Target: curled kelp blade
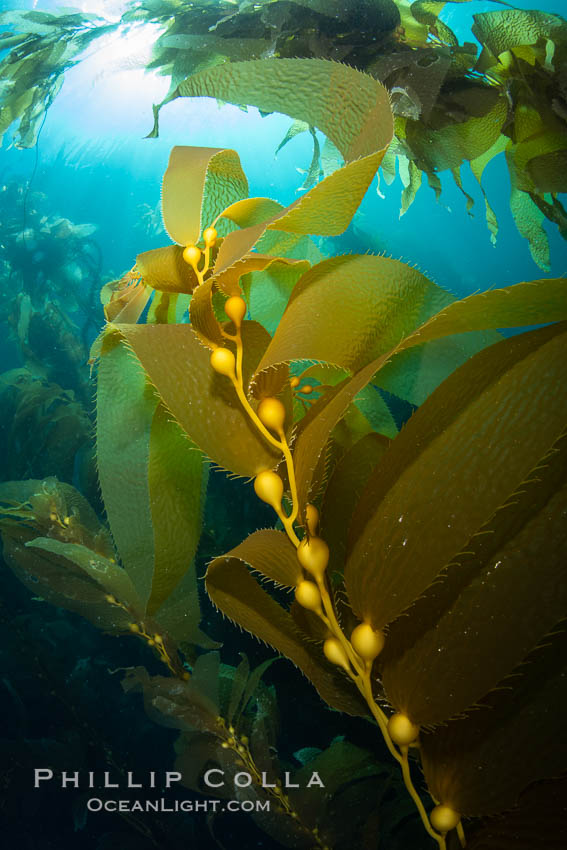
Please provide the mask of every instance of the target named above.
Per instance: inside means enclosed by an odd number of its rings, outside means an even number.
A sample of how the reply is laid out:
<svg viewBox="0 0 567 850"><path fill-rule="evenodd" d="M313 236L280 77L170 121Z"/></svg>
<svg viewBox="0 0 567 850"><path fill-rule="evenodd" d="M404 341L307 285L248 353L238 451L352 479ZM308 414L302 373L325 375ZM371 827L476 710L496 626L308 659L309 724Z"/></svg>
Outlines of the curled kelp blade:
<svg viewBox="0 0 567 850"><path fill-rule="evenodd" d="M118 321L126 323L136 323L144 311L151 296L151 291L136 274L129 272L122 279L105 284L101 291L101 301L103 305L106 321Z"/></svg>
<svg viewBox="0 0 567 850"><path fill-rule="evenodd" d="M497 343L476 355L442 384L417 411L393 443L376 476L372 477L358 506L351 529L352 546L345 570L345 581L349 599L357 615L379 629L403 612L431 583L439 573L519 487L540 458L548 452L562 432L567 415L567 399L556 391L564 363L567 334L565 322Z"/></svg>
<svg viewBox="0 0 567 850"><path fill-rule="evenodd" d="M505 681L465 718L453 720L448 725L421 737L420 747L426 780L433 796L463 814L476 816L494 814L510 808L517 803L520 793L535 780L556 776L564 771L567 748L567 733L564 720L564 708L567 697L566 653L567 638L564 620L527 659L511 679Z"/></svg>
<svg viewBox="0 0 567 850"><path fill-rule="evenodd" d="M258 61L226 64L198 73L184 81L164 103L181 96L212 96L228 102L253 104L264 111L280 111L297 118L305 118L328 136L345 158L346 165L328 176L296 202L266 219L227 236L217 258L217 270L228 267L251 249L262 236L267 228L303 234L335 235L344 231L348 225L378 168L393 135L393 118L386 89L371 77L346 66L324 60L270 59ZM160 107L156 107L156 125L153 133L157 136L157 115ZM357 92L356 105L352 101L352 90Z"/></svg>
<svg viewBox="0 0 567 850"><path fill-rule="evenodd" d="M243 410L232 385L225 377L217 374L210 366L210 350L204 346L189 325L164 325L123 325L118 328L135 354L164 405L172 414L183 430L207 458L224 468L243 476L253 476L262 470L274 467L281 457L259 434ZM250 358L251 349L260 359L261 353L256 347L244 345L244 367L248 376L258 363Z"/></svg>
<svg viewBox="0 0 567 850"><path fill-rule="evenodd" d="M204 228L208 226L224 208L248 193L248 185L237 153L229 149L177 146L172 149L162 185L162 211L165 229L172 240L182 246L198 243Z"/></svg>
<svg viewBox="0 0 567 850"><path fill-rule="evenodd" d="M99 364L97 398L97 457L101 487L113 536L125 567L143 601L145 611L151 616L162 606L187 572L192 570L192 562L200 535L204 472L201 454L187 439L169 413L160 402L135 355L117 332L109 331L103 340ZM191 613L196 626L200 617L197 594L192 593Z"/></svg>
<svg viewBox="0 0 567 850"><path fill-rule="evenodd" d="M383 683L389 700L419 725L438 723L457 715L476 703L528 655L567 611L567 590L564 579L564 554L567 543L567 525L564 518L567 507L567 438L562 437L546 456L540 459L505 505L501 507L478 535L474 535L436 583L389 629L388 644L381 661Z"/></svg>
<svg viewBox="0 0 567 850"><path fill-rule="evenodd" d="M137 255L135 268L146 286L162 292L179 293L184 293L188 294L194 291L198 284L198 279L192 267L183 260L183 248L178 245L171 245L147 251ZM115 317L108 315L108 321L120 321L119 315Z"/></svg>
<svg viewBox="0 0 567 850"><path fill-rule="evenodd" d="M265 544L267 539L255 537L249 545L250 537L227 555L214 559L208 568L206 578L207 591L214 604L235 623L268 643L295 663L315 686L323 699L333 707L351 714L365 714L365 708L340 672L330 667L320 652L314 652L312 647L307 648L290 614L264 590L250 574L249 567L268 577L273 569L275 575L287 582L291 582L300 570L292 545L285 538L280 543L281 555L272 569L271 548ZM283 555L283 546L290 552L290 556ZM291 562L291 557L296 561L297 568Z"/></svg>

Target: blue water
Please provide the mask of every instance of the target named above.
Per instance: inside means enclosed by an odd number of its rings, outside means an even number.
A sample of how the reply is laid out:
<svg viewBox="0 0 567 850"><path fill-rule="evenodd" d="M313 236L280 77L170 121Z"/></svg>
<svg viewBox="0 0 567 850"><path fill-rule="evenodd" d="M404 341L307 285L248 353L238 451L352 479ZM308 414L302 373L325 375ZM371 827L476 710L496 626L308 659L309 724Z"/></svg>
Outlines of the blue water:
<svg viewBox="0 0 567 850"><path fill-rule="evenodd" d="M11 132L6 132L0 152L1 180L16 179L26 186L33 174L33 190L45 193L54 211L76 223L91 223L97 226L96 238L102 249L104 270L117 275L131 267L138 252L168 242L166 234L146 231L144 213L157 210L161 178L172 146L182 144L233 147L239 152L253 195L270 196L286 204L296 198L303 179L297 168L308 168L312 150L308 134L296 137L274 159L274 152L291 121L281 114L262 118L254 108L246 113L233 106L219 107L213 99L179 99L162 110L159 139L143 139L152 127L152 103L160 101L169 87L166 78L138 69L123 69L146 55L153 33L146 28L125 40L113 35L106 46L97 41L88 58L67 73L63 89L49 110L36 151L10 148ZM484 218L484 201L467 165L462 168L464 187L477 201L471 215L466 213L466 201L447 172L442 177L444 189L440 204L425 181L408 213L400 220L399 211L402 186L398 177L391 186L381 185L382 199L373 183L347 235L328 248L345 251L384 253L415 265L458 296L482 289L546 276L531 259L528 243L518 235L509 211L509 180L503 154L486 168L483 182L501 226L497 244L492 246ZM448 3L442 15L461 38L469 38L473 13L503 8L490 2ZM70 6L118 17L126 3L104 0L69 3L38 1L36 8L47 10ZM567 273L567 246L552 225L545 224L551 244L551 277ZM561 0L517 0L516 7L560 12ZM0 3L0 8L32 8L33 2Z"/></svg>

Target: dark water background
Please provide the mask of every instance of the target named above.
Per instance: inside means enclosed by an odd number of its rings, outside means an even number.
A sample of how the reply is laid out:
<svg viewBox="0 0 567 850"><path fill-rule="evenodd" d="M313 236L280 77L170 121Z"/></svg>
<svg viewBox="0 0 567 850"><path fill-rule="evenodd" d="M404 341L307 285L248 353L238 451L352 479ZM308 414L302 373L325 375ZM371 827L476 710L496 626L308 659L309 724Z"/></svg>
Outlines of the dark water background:
<svg viewBox="0 0 567 850"><path fill-rule="evenodd" d="M103 281L117 277L133 266L138 252L169 243L159 218L160 183L172 145L182 144L232 147L238 151L250 183L250 195L270 196L287 205L295 199L313 150L308 135L295 138L274 159L274 151L290 125L290 118L276 115L262 118L254 108L247 114L231 105L219 108L214 100L179 100L162 110L160 139L143 139L152 126L151 104L163 99L168 80L130 67L147 55L148 41L143 32L125 42L112 35L106 47L96 41L90 57L68 73L62 92L49 110L36 150L20 150L10 146L11 132L6 133L0 151L0 185L15 185L42 195L42 213L66 218L75 224L94 224ZM6 777L18 776L0 806L4 846L35 850L82 847L86 850L142 850L153 847L216 847L203 819L179 818L166 824L152 823L149 838L127 823L108 816L83 818L84 800L81 794L34 795L22 767L62 763L106 770L109 757L131 769L171 769L174 733L155 726L143 713L140 702L122 694L117 676L109 675L108 670L139 663L158 673L157 663L136 641L105 637L80 618L31 602L28 593L4 570L0 626L0 680L4 713L0 744ZM501 227L496 247L491 244L484 218L484 201L467 166L463 168L464 188L477 200L472 216L467 215L465 199L446 174L441 203L436 203L433 191L424 184L408 214L399 219L401 182L380 186L385 198L378 197L375 181L346 235L320 246L334 252L384 253L413 264L456 295L546 276L531 259L527 242L518 235L509 211L509 180L503 154L487 167L483 182ZM281 750L286 758L303 746L325 746L345 729L345 720L335 713L325 712L314 690L282 660L266 678L277 684L284 727ZM213 481L206 522L224 528L223 550L271 519L250 506L242 485L216 477ZM271 653L208 613L210 633L225 641L223 661L238 664L238 650L245 650L256 664ZM225 847L280 847L241 816L236 816L218 828ZM461 38L469 37L473 13L500 8L484 1L446 7L443 17ZM0 371L22 365L5 316L0 313ZM555 229L546 223L551 245L552 277L567 273L567 248ZM374 747L378 758L385 756L361 720L349 723L349 740ZM561 0L516 0L514 6L566 13ZM410 823L398 846L422 850L428 846ZM120 4L100 2L67 4L89 11L120 12ZM87 329L91 342L103 320L100 307ZM3 207L1 215L22 214L22 230L26 225L23 209ZM0 3L0 8L32 8L33 3ZM60 9L64 3L38 3L40 10ZM17 766L10 768L15 742L19 742ZM80 326L86 317L74 308L73 318Z"/></svg>

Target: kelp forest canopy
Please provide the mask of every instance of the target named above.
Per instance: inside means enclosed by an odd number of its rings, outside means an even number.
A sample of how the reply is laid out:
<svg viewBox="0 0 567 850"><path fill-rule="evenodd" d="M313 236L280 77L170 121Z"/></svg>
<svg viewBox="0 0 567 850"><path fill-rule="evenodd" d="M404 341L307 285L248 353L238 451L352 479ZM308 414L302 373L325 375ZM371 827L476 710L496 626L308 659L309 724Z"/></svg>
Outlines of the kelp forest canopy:
<svg viewBox="0 0 567 850"><path fill-rule="evenodd" d="M60 90L66 70L83 59L86 49L102 36L116 31L125 35L144 25L155 25L157 33L146 68L171 79L166 102L181 95L184 81L198 73L227 62L266 58L323 58L346 64L377 78L388 88L395 116L395 136L383 164L383 180L392 182L398 169L404 186L400 213L408 211L425 177L439 198L442 191L441 174L448 172L465 195L468 211L475 203L461 183L461 169L467 162L482 191L489 237L495 242L499 227L491 198L481 185L484 169L493 158L501 154L511 178L510 210L520 234L528 240L533 258L542 269L550 270L549 246L544 224L546 218L567 239L567 213L559 196L567 190L567 23L560 15L536 10L521 10L494 0L493 10L472 15L474 41L461 42L441 17L445 9L467 0L249 0L142 0L130 3L119 21L112 21L80 12L7 11L0 15L0 46L5 48L0 64L0 135L12 131L16 147L34 147L46 111ZM281 145L299 132L312 131L315 153L303 188L307 189L340 163L340 156L330 143L321 148L310 121L295 121Z"/></svg>

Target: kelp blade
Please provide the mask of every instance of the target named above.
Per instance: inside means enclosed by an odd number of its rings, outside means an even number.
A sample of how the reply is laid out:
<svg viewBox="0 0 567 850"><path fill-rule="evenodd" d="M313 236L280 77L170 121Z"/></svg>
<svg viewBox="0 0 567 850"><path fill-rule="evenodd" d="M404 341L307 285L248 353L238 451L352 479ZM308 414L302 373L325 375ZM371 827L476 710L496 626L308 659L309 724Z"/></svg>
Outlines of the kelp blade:
<svg viewBox="0 0 567 850"><path fill-rule="evenodd" d="M111 330L103 339L99 369L97 404L97 455L100 481L110 525L120 556L142 599L146 612L151 615L162 605L191 567L200 534L203 485L205 470L201 455L182 433L179 427L160 402L135 355L118 332ZM199 620L198 605L193 615Z"/></svg>
<svg viewBox="0 0 567 850"><path fill-rule="evenodd" d="M236 152L228 149L182 146L177 146L172 149L167 169L164 176L162 190L162 211L165 228L173 241L183 246L197 243L201 236L202 227L211 224L214 217L225 207L247 193L247 182ZM201 211L207 180L214 180L214 186L210 186L206 198L206 223L201 222Z"/></svg>
<svg viewBox="0 0 567 850"><path fill-rule="evenodd" d="M331 706L351 714L365 714L365 708L339 672L331 668L320 653L307 648L291 617L257 582L249 572L249 567L269 577L272 568L270 549L265 540L254 537L252 541L246 540L232 552L217 558L209 566L206 577L207 592L215 605L235 623L269 644L292 660L315 686L324 700ZM274 574L277 581L297 581L295 570L298 566L290 541L283 539L281 544L295 561L286 566L283 573L284 560L277 558L281 563Z"/></svg>
<svg viewBox="0 0 567 850"><path fill-rule="evenodd" d="M565 512L567 508L567 437L562 437L531 471L516 492L483 529L466 544L464 553L456 556L441 580L433 585L412 607L410 617L403 616L389 629L388 646L381 661L383 684L389 700L418 724L435 724L457 715L476 703L512 671L551 630L567 610L567 588L564 578L564 554L567 543Z"/></svg>
<svg viewBox="0 0 567 850"><path fill-rule="evenodd" d="M358 506L352 528L352 546L345 572L346 588L355 612L378 628L393 620L429 586L438 574L464 546L470 538L512 494L564 430L566 399L555 391L562 372L567 334L563 323L504 341L479 353L442 384L419 409L394 442L375 476L371 479Z"/></svg>
<svg viewBox="0 0 567 850"><path fill-rule="evenodd" d="M265 469L274 467L280 457L259 435L245 413L230 382L214 372L210 365L210 353L188 325L147 325L143 326L120 326L119 330L132 348L166 407L173 415L184 431L206 457L223 467L243 476L252 476ZM245 369L250 370L245 359ZM251 363L252 370L257 363Z"/></svg>

